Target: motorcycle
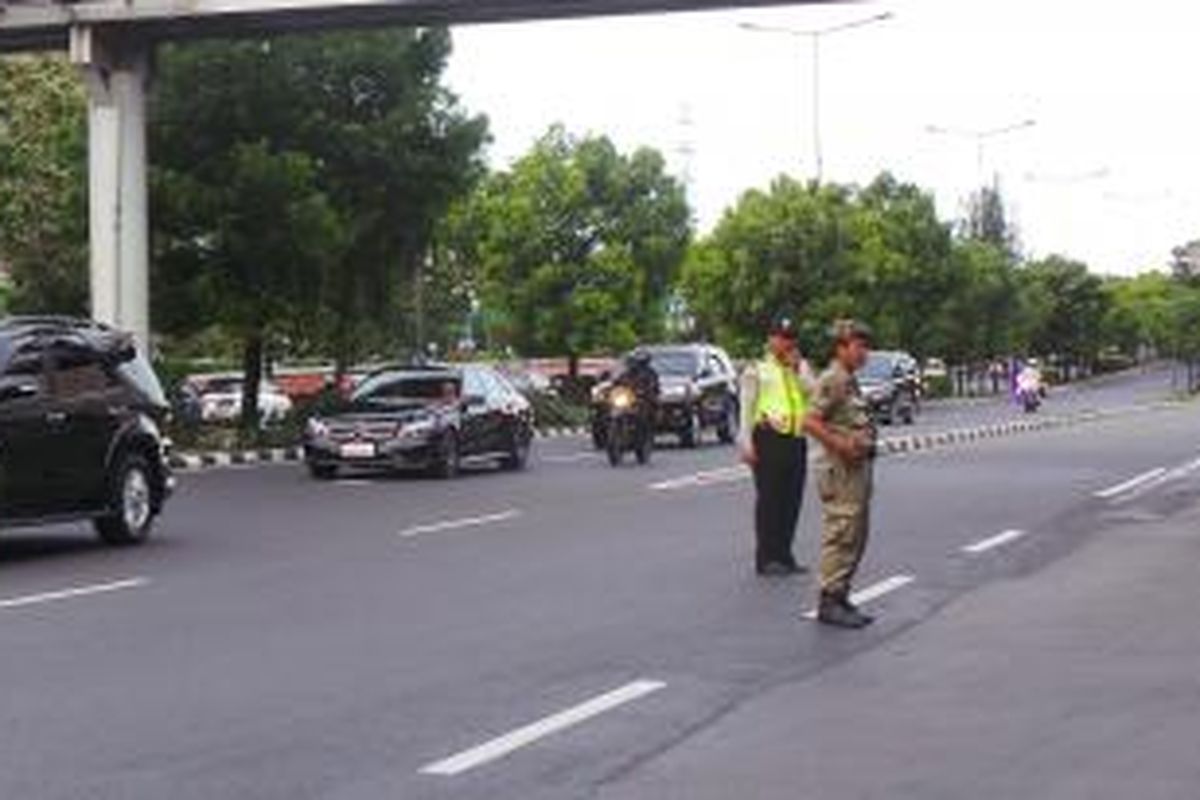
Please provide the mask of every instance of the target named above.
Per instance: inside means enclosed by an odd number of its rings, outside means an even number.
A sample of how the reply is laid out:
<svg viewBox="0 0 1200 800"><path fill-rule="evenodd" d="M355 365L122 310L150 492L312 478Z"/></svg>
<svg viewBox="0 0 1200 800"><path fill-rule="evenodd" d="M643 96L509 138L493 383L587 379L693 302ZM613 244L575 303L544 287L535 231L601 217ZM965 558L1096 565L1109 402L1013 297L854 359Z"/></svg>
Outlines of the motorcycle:
<svg viewBox="0 0 1200 800"><path fill-rule="evenodd" d="M1044 389L1039 382L1024 379L1022 375L1018 378L1017 389L1017 399L1025 413L1034 413L1038 411L1045 395Z"/></svg>
<svg viewBox="0 0 1200 800"><path fill-rule="evenodd" d="M652 437L646 429L635 392L627 386L615 386L608 396L608 422L606 434L606 446L609 463L614 467L620 466L626 452L635 452L638 463L644 465L649 462L652 445Z"/></svg>

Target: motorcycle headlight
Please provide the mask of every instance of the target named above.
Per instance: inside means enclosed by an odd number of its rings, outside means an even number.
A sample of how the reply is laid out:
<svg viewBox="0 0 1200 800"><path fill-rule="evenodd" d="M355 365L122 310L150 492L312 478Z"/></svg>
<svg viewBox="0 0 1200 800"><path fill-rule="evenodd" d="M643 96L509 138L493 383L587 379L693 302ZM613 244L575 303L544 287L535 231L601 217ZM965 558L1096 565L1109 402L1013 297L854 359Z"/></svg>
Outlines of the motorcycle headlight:
<svg viewBox="0 0 1200 800"><path fill-rule="evenodd" d="M603 401L607 388L601 385L596 386L592 387L590 394L593 402L599 402Z"/></svg>
<svg viewBox="0 0 1200 800"><path fill-rule="evenodd" d="M329 432L328 425L321 419L314 417L309 419L306 425L306 432L309 437L317 439L326 437Z"/></svg>
<svg viewBox="0 0 1200 800"><path fill-rule="evenodd" d="M622 410L627 409L633 406L635 398L633 392L627 389L619 389L613 391L610 397L610 402L614 408Z"/></svg>

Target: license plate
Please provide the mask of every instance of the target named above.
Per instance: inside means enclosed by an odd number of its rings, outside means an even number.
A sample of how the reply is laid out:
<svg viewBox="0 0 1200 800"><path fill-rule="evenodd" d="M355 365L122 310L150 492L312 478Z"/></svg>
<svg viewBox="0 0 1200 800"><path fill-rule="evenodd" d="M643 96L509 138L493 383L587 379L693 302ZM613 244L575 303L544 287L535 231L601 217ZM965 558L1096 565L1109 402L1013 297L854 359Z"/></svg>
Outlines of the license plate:
<svg viewBox="0 0 1200 800"><path fill-rule="evenodd" d="M368 459L376 457L376 448L374 443L366 442L367 443L357 442L342 444L340 448L340 453L343 458L352 459Z"/></svg>

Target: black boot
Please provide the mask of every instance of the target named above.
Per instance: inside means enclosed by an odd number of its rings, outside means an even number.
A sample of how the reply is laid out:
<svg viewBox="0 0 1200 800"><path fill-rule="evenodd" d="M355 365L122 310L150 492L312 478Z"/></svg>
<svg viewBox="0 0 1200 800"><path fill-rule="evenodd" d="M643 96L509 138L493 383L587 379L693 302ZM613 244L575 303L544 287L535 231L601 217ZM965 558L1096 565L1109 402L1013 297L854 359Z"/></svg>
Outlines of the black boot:
<svg viewBox="0 0 1200 800"><path fill-rule="evenodd" d="M817 619L820 623L831 626L849 629L862 629L871 623L872 619L863 614L853 607L844 595L827 593L822 593L817 614Z"/></svg>

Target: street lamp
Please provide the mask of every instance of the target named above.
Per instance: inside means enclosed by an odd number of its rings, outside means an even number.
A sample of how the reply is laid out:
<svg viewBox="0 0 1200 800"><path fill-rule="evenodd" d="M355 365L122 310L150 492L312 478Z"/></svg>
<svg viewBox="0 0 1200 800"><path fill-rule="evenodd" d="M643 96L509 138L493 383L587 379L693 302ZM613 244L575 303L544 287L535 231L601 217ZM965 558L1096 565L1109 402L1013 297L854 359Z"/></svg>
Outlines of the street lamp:
<svg viewBox="0 0 1200 800"><path fill-rule="evenodd" d="M817 29L798 29L745 22L738 26L746 31L788 36L794 38L805 38L809 39L812 62L812 116L814 151L816 166L816 178L819 184L823 177L823 153L821 141L820 102L820 41L823 36L862 27L890 19L895 15L891 12L885 12L865 18Z"/></svg>
<svg viewBox="0 0 1200 800"><path fill-rule="evenodd" d="M926 132L931 134L952 136L973 139L976 145L977 179L979 185L983 185L984 148L987 141L998 136L1009 134L1035 126L1037 121L1033 119L1026 119L1021 121L987 129L964 129L939 126L930 124L926 126Z"/></svg>

